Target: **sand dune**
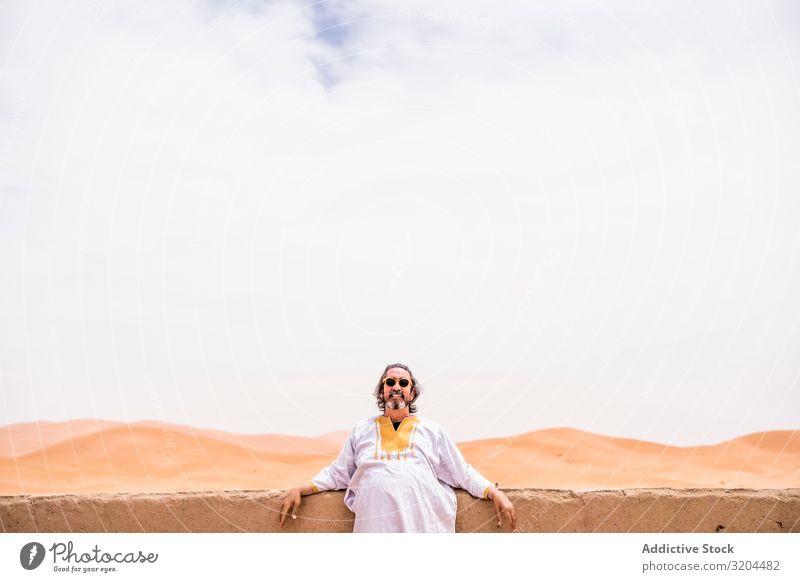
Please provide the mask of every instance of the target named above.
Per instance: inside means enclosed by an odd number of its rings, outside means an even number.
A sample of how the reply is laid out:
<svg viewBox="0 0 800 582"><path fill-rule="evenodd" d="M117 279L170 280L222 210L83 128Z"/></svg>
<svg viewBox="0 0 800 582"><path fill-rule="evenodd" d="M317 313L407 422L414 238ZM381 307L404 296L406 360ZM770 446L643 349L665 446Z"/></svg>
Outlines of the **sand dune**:
<svg viewBox="0 0 800 582"><path fill-rule="evenodd" d="M714 445L691 447L675 447L642 441L604 436L567 428L554 428L506 438L459 443L466 458L482 472L506 487L606 488L651 487L789 488L800 486L800 431L776 431L752 434Z"/></svg>
<svg viewBox="0 0 800 582"><path fill-rule="evenodd" d="M62 422L37 422L0 427L0 494L96 493L101 492L155 492L286 488L306 480L334 459L349 432L341 431L315 437L301 437L272 434L243 435L154 421L128 423L85 419ZM715 445L692 447L675 447L631 439L603 436L571 428L554 428L501 438L459 443L466 460L502 487L523 487L580 489L652 487L787 488L800 486L800 431L776 431L750 434Z"/></svg>

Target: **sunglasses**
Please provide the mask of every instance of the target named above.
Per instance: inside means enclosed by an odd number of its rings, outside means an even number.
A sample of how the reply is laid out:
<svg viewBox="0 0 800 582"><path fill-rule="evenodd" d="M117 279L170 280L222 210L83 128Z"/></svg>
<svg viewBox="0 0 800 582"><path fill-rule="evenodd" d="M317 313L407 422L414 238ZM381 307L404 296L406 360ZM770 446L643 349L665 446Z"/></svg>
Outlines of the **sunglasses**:
<svg viewBox="0 0 800 582"><path fill-rule="evenodd" d="M394 387L396 383L399 383L400 387L406 388L410 384L410 380L403 378L398 380L394 378L388 377L390 378L384 378L383 381L384 384L389 387Z"/></svg>

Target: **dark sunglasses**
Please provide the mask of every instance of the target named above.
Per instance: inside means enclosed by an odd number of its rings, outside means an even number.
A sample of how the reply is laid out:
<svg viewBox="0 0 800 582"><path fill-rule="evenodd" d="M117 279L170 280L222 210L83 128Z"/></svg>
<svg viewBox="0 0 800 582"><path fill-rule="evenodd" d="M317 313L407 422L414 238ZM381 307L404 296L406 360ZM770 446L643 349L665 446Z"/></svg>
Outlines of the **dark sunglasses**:
<svg viewBox="0 0 800 582"><path fill-rule="evenodd" d="M388 377L390 378L384 378L383 381L384 384L389 387L394 387L396 383L399 383L400 387L406 388L410 384L410 380L403 378L397 380L394 378Z"/></svg>

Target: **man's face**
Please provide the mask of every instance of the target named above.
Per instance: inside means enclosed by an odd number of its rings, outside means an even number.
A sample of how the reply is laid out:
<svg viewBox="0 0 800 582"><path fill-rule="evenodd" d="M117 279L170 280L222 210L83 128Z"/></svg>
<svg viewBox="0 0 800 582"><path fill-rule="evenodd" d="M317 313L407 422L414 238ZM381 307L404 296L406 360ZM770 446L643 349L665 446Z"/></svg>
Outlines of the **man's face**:
<svg viewBox="0 0 800 582"><path fill-rule="evenodd" d="M384 378L393 378L398 381L401 379L407 379L409 383L407 387L402 387L396 382L394 386L390 387L384 382L383 387L383 393L387 409L400 409L405 408L414 396L414 390L411 384L411 375L407 370L400 368L390 368L386 373Z"/></svg>

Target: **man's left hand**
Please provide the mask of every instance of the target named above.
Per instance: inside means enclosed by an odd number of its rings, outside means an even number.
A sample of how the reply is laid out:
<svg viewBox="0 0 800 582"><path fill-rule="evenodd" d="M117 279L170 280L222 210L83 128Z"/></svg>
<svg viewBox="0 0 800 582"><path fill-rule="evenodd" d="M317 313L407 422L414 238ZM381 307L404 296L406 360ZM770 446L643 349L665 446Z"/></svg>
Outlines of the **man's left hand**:
<svg viewBox="0 0 800 582"><path fill-rule="evenodd" d="M495 512L497 520L497 526L499 529L504 516L510 522L512 531L516 531L516 511L513 505L506 495L498 489L495 488L490 490L489 497L493 500Z"/></svg>

